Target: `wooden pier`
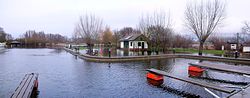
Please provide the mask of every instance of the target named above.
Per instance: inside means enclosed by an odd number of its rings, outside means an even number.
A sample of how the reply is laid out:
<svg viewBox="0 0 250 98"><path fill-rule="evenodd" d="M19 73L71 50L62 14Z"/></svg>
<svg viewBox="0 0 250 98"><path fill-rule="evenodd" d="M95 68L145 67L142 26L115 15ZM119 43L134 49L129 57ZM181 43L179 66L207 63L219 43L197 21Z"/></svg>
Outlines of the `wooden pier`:
<svg viewBox="0 0 250 98"><path fill-rule="evenodd" d="M233 94L232 94L228 97L233 98L249 98L250 94L250 85L248 85L242 88L242 89L238 91Z"/></svg>
<svg viewBox="0 0 250 98"><path fill-rule="evenodd" d="M197 66L205 68L209 68L210 69L222 71L234 73L245 75L250 75L250 67L246 66L235 66L231 65L219 64L203 63L198 63L196 64L192 63L188 63L193 66Z"/></svg>
<svg viewBox="0 0 250 98"><path fill-rule="evenodd" d="M216 85L204 82L198 81L194 79L182 77L177 76L169 74L169 73L159 70L155 69L147 69L147 71L158 74L163 75L167 77L182 81L196 85L204 87L213 89L219 91L224 92L229 94L234 92L236 90L232 89L223 87L221 87L218 85Z"/></svg>
<svg viewBox="0 0 250 98"><path fill-rule="evenodd" d="M16 89L14 93L12 94L11 98L32 98L36 92L36 91L38 88L38 74L34 73L30 73L32 74L26 74L25 76L19 85Z"/></svg>

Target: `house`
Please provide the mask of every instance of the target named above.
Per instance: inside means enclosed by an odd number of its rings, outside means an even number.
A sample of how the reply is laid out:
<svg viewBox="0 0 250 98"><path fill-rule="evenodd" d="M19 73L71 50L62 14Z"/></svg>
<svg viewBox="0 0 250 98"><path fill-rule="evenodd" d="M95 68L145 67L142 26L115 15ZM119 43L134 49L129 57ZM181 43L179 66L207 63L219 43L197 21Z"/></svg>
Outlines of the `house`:
<svg viewBox="0 0 250 98"><path fill-rule="evenodd" d="M121 39L120 42L120 48L122 49L137 50L137 49L141 50L141 49L143 50L148 48L147 38L142 34L131 34L133 35L126 36L126 37Z"/></svg>
<svg viewBox="0 0 250 98"><path fill-rule="evenodd" d="M243 47L242 52L246 53L250 53L250 44L244 44Z"/></svg>
<svg viewBox="0 0 250 98"><path fill-rule="evenodd" d="M1 43L0 41L0 51L2 48L3 50L6 45L6 43Z"/></svg>
<svg viewBox="0 0 250 98"><path fill-rule="evenodd" d="M238 47L239 51L242 51L243 44L239 43L238 46L236 41L229 41L227 42L228 44L228 49L226 50L236 51Z"/></svg>
<svg viewBox="0 0 250 98"><path fill-rule="evenodd" d="M11 48L16 47L21 47L21 42L17 41L13 41L10 43L10 47L13 47Z"/></svg>
<svg viewBox="0 0 250 98"><path fill-rule="evenodd" d="M237 48L237 43L235 42L231 42L229 43L230 45L230 50L236 50Z"/></svg>

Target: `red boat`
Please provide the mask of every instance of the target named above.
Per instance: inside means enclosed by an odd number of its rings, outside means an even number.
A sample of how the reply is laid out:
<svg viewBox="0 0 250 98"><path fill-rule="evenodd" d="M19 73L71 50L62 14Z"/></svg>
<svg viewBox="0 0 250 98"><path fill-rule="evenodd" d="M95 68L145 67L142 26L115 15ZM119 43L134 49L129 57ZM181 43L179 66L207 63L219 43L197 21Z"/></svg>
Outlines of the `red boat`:
<svg viewBox="0 0 250 98"><path fill-rule="evenodd" d="M204 69L201 68L196 66L189 66L188 68L188 72L189 76L194 77L198 77L202 76Z"/></svg>
<svg viewBox="0 0 250 98"><path fill-rule="evenodd" d="M164 80L162 75L159 75L154 73L148 72L146 76L147 78L148 83L153 85L156 86L161 86L159 85L163 84Z"/></svg>

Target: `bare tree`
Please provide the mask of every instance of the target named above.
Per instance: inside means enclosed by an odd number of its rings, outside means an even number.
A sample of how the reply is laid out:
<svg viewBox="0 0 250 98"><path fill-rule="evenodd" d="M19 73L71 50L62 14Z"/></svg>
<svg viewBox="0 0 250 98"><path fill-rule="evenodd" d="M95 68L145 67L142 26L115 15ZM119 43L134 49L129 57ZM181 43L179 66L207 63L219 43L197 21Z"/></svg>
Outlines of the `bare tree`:
<svg viewBox="0 0 250 98"><path fill-rule="evenodd" d="M215 49L217 50L221 50L222 48L222 46L226 46L227 43L225 38L217 36L212 36L207 40L213 44Z"/></svg>
<svg viewBox="0 0 250 98"><path fill-rule="evenodd" d="M245 20L244 25L242 28L242 32L240 33L241 37L240 35L240 40L244 41L243 42L243 43L248 44L250 43L250 22L246 21Z"/></svg>
<svg viewBox="0 0 250 98"><path fill-rule="evenodd" d="M7 35L3 29L3 28L0 27L0 42L5 42L6 40L6 35Z"/></svg>
<svg viewBox="0 0 250 98"><path fill-rule="evenodd" d="M173 43L172 43L174 48L190 48L193 42L193 39L190 37L186 35L182 35L179 34L175 35L173 37Z"/></svg>
<svg viewBox="0 0 250 98"><path fill-rule="evenodd" d="M103 33L102 38L102 43L107 44L113 40L113 34L109 27L106 27Z"/></svg>
<svg viewBox="0 0 250 98"><path fill-rule="evenodd" d="M120 47L120 45L119 40L122 38L122 34L121 36L120 31L116 30L114 30L113 33L114 33L113 36L113 41L112 42L114 43L116 47Z"/></svg>
<svg viewBox="0 0 250 98"><path fill-rule="evenodd" d="M209 36L211 34L215 31L225 18L225 3L221 2L219 1L221 0L202 0L198 1L187 3L185 13L186 26L196 35L199 41L200 46L199 47L199 55L202 55L203 46L205 42Z"/></svg>
<svg viewBox="0 0 250 98"><path fill-rule="evenodd" d="M167 37L172 33L172 27L171 29L172 23L172 21L169 13L168 16L166 13L162 11L158 12L155 11L152 15L147 14L146 16L142 16L139 23L139 26L138 26L141 31L148 39L149 51L153 46L156 50L158 52L161 45L167 42L161 42L164 41L170 41L165 39L171 37ZM165 49L165 45L162 45L164 47Z"/></svg>
<svg viewBox="0 0 250 98"><path fill-rule="evenodd" d="M243 33L250 33L250 22L246 21L244 23L244 27L242 29Z"/></svg>
<svg viewBox="0 0 250 98"><path fill-rule="evenodd" d="M125 27L121 29L120 28L119 32L122 38L127 36L130 35L134 34L138 34L142 33L138 30L131 27Z"/></svg>
<svg viewBox="0 0 250 98"><path fill-rule="evenodd" d="M77 24L74 31L75 31L74 33L84 39L88 46L89 52L87 53L91 54L92 52L93 47L95 42L98 40L100 32L101 33L103 29L103 23L102 19L99 18L92 14L86 14L82 16L81 16L78 23Z"/></svg>

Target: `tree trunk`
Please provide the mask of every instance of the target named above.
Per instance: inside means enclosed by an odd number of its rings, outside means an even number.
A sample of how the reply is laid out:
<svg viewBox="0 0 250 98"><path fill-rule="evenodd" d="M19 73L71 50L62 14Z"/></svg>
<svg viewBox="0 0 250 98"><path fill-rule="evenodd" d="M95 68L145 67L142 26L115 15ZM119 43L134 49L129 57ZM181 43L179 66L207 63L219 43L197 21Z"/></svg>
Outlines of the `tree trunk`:
<svg viewBox="0 0 250 98"><path fill-rule="evenodd" d="M201 56L202 55L203 47L204 43L202 42L200 42L199 47L199 53L197 53Z"/></svg>

